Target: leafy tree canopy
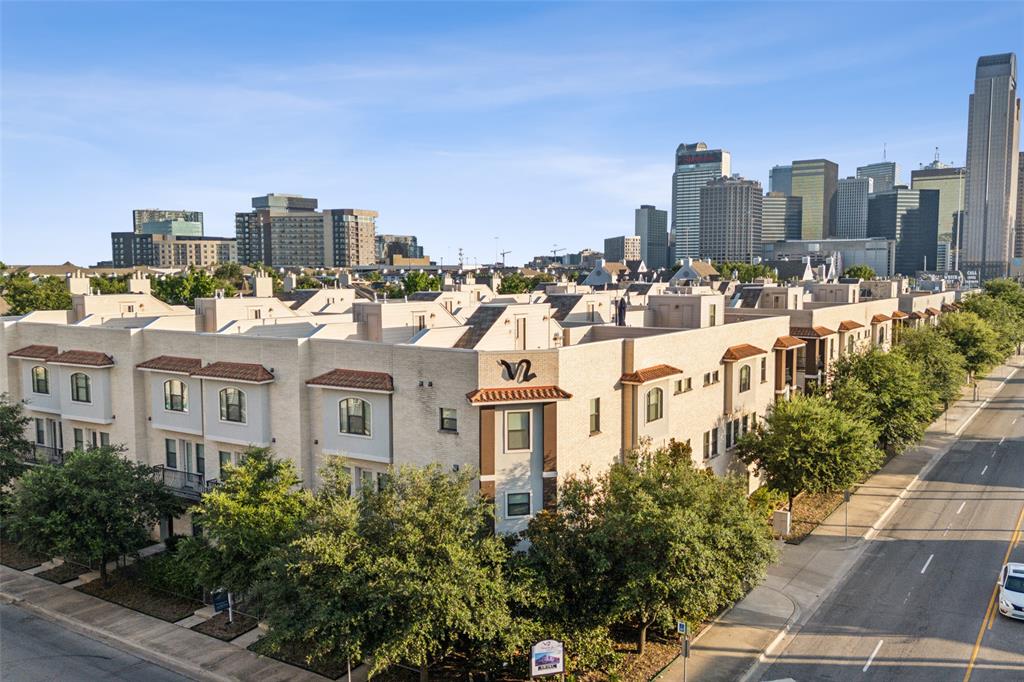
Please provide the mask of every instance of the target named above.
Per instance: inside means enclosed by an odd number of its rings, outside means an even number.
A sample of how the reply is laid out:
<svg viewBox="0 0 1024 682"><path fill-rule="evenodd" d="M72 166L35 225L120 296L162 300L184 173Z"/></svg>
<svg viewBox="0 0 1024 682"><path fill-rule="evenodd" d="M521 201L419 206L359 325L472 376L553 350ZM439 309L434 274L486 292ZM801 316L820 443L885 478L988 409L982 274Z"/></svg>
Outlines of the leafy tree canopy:
<svg viewBox="0 0 1024 682"><path fill-rule="evenodd" d="M763 263L756 264L734 261L727 261L713 265L723 278L731 278L733 272L736 272L738 281L742 283L748 283L759 278L766 278L772 281L778 280L774 269Z"/></svg>
<svg viewBox="0 0 1024 682"><path fill-rule="evenodd" d="M862 264L859 264L848 267L844 272L844 276L850 278L858 278L864 280L868 280L872 279L876 276L876 272L869 266Z"/></svg>
<svg viewBox="0 0 1024 682"><path fill-rule="evenodd" d="M23 273L0 277L0 294L9 304L11 314L21 315L40 310L67 310L71 308L71 296L63 278L49 276L32 279Z"/></svg>
<svg viewBox="0 0 1024 682"><path fill-rule="evenodd" d="M22 404L17 401L12 401L7 394L0 394L0 492L6 505L8 494L6 490L9 483L20 475L24 470L23 458L31 452L33 445L23 436L30 420L23 412Z"/></svg>
<svg viewBox="0 0 1024 682"><path fill-rule="evenodd" d="M984 319L974 312L965 311L944 315L939 318L939 331L953 343L964 360L966 368L971 374L975 374L1001 362L1005 355L1005 349L996 332Z"/></svg>
<svg viewBox="0 0 1024 682"><path fill-rule="evenodd" d="M922 376L929 388L943 404L947 404L958 397L967 377L965 360L959 353L955 344L934 327L925 327L917 329L906 329L900 334L899 343L895 351L905 354L909 360L919 368Z"/></svg>

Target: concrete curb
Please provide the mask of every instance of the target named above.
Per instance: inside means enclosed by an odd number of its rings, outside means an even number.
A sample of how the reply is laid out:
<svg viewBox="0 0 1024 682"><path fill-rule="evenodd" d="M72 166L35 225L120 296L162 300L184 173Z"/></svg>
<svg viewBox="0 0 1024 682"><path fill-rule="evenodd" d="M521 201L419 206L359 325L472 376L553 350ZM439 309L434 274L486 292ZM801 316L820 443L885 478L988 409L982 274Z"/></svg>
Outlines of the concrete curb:
<svg viewBox="0 0 1024 682"><path fill-rule="evenodd" d="M788 637L798 635L802 628L847 576L852 567L857 563L869 544L885 526L900 504L905 501L912 488L920 482L952 448L966 428L981 411L999 394L1006 384L1020 370L1019 366L1013 368L993 391L964 421L944 446L935 452L879 516L868 531L855 543L843 549L853 549L847 560L842 564L843 568L828 583L811 608L805 614L796 602L790 598L796 608L794 614L739 679L739 682L751 682L759 677L776 659L772 652Z"/></svg>
<svg viewBox="0 0 1024 682"><path fill-rule="evenodd" d="M223 676L205 669L196 664L159 653L102 629L98 628L16 597L0 590L0 601L13 605L83 636L115 647L149 662L198 682L238 682L238 678Z"/></svg>

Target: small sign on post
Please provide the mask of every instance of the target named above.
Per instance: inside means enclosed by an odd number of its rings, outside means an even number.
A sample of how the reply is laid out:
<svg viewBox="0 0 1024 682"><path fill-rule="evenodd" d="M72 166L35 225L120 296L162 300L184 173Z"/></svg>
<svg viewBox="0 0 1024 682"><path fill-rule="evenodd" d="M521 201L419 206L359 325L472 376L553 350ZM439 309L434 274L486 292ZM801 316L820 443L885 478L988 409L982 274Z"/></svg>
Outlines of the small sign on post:
<svg viewBox="0 0 1024 682"><path fill-rule="evenodd" d="M684 635L684 636L688 634L688 627L686 621L677 621L677 631L680 635Z"/></svg>
<svg viewBox="0 0 1024 682"><path fill-rule="evenodd" d="M228 611L228 622L233 624L233 600L232 595L228 590L221 589L212 593L213 606L216 613L220 613L224 611Z"/></svg>
<svg viewBox="0 0 1024 682"><path fill-rule="evenodd" d="M564 649L564 644L557 640L545 640L535 644L531 649L530 666L530 678L562 674L565 670Z"/></svg>

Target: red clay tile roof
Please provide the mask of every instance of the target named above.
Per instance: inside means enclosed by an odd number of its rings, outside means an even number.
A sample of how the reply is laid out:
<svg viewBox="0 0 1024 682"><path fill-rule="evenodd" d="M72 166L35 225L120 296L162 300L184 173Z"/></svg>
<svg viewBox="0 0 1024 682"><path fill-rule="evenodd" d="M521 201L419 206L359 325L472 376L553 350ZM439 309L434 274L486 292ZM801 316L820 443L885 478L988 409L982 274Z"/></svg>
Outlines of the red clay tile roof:
<svg viewBox="0 0 1024 682"><path fill-rule="evenodd" d="M954 312L958 309L955 304L945 303L941 303L941 312Z"/></svg>
<svg viewBox="0 0 1024 682"><path fill-rule="evenodd" d="M394 391L393 379L390 374L381 372L344 369L334 369L311 379L305 383L309 386L318 386L332 388L346 388L371 391L390 392Z"/></svg>
<svg viewBox="0 0 1024 682"><path fill-rule="evenodd" d="M852 320L845 320L840 323L839 327L839 331L846 332L851 331L855 329L861 328L865 325Z"/></svg>
<svg viewBox="0 0 1024 682"><path fill-rule="evenodd" d="M722 362L729 362L736 361L765 354L767 351L750 344L739 344L728 348L722 358Z"/></svg>
<svg viewBox="0 0 1024 682"><path fill-rule="evenodd" d="M682 370L666 364L660 364L653 366L644 368L628 373L623 374L620 378L621 383L634 384L641 384L658 379L677 374L682 373Z"/></svg>
<svg viewBox="0 0 1024 682"><path fill-rule="evenodd" d="M478 389L467 394L467 398L471 404L478 404L504 402L508 403L523 402L534 402L570 399L572 395L557 386L536 386L532 387L488 388Z"/></svg>
<svg viewBox="0 0 1024 682"><path fill-rule="evenodd" d="M925 312L930 315L935 316L939 315L941 311L933 307L928 307Z"/></svg>
<svg viewBox="0 0 1024 682"><path fill-rule="evenodd" d="M266 383L274 380L274 375L260 364L227 362L215 362L193 372L192 375L203 378L222 379L253 383Z"/></svg>
<svg viewBox="0 0 1024 682"><path fill-rule="evenodd" d="M907 316L911 319L923 319L927 317L925 313L914 311Z"/></svg>
<svg viewBox="0 0 1024 682"><path fill-rule="evenodd" d="M176 356L161 355L136 365L137 369L162 371L171 373L190 374L195 371L200 369L202 365L202 361L197 358L180 357Z"/></svg>
<svg viewBox="0 0 1024 682"><path fill-rule="evenodd" d="M897 310L893 311L892 318L894 319L898 319L907 318L908 316L907 314L901 311Z"/></svg>
<svg viewBox="0 0 1024 682"><path fill-rule="evenodd" d="M806 342L793 336L788 335L784 335L777 338L772 350L785 350L807 345Z"/></svg>
<svg viewBox="0 0 1024 682"><path fill-rule="evenodd" d="M41 345L30 345L8 353L9 357L42 360L48 360L59 354L57 346Z"/></svg>
<svg viewBox="0 0 1024 682"><path fill-rule="evenodd" d="M799 338L821 338L835 334L837 332L822 326L815 326L811 327L790 327L791 334Z"/></svg>
<svg viewBox="0 0 1024 682"><path fill-rule="evenodd" d="M68 350L48 359L49 363L97 367L108 367L114 364L112 357L104 353L98 351L76 350Z"/></svg>
<svg viewBox="0 0 1024 682"><path fill-rule="evenodd" d="M888 321L892 319L891 317L883 314L877 314L872 317L871 322L873 324L879 324Z"/></svg>

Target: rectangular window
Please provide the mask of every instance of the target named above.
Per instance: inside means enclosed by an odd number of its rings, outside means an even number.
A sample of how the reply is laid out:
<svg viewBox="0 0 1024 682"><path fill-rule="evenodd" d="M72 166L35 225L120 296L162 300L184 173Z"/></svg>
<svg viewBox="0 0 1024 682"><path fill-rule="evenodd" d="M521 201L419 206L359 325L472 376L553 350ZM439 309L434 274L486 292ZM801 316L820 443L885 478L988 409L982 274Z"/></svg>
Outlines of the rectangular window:
<svg viewBox="0 0 1024 682"><path fill-rule="evenodd" d="M760 379L761 383L767 383L767 362L766 358L762 358L760 362Z"/></svg>
<svg viewBox="0 0 1024 682"><path fill-rule="evenodd" d="M218 451L219 461L219 465L221 470L221 474L223 477L223 471L224 467L232 463L232 453L225 451Z"/></svg>
<svg viewBox="0 0 1024 682"><path fill-rule="evenodd" d="M386 472L377 472L377 478L376 483L378 491L382 491L385 487L387 483L387 476L388 476Z"/></svg>
<svg viewBox="0 0 1024 682"><path fill-rule="evenodd" d="M32 369L32 378L33 392L40 394L49 394L48 381L48 370L41 366L37 366Z"/></svg>
<svg viewBox="0 0 1024 682"><path fill-rule="evenodd" d="M713 457L719 454L719 437L718 428L711 429L711 451Z"/></svg>
<svg viewBox="0 0 1024 682"><path fill-rule="evenodd" d="M520 316L515 319L515 346L517 350L526 350L527 320L525 316Z"/></svg>
<svg viewBox="0 0 1024 682"><path fill-rule="evenodd" d="M359 469L360 481L360 489L372 490L373 485L374 476L372 471L365 469Z"/></svg>
<svg viewBox="0 0 1024 682"><path fill-rule="evenodd" d="M84 435L83 429L79 428L73 428L74 440L74 446L76 450L82 450L85 444Z"/></svg>
<svg viewBox="0 0 1024 682"><path fill-rule="evenodd" d="M439 411L440 419L440 430L450 432L458 432L457 410L454 408L445 408L441 407Z"/></svg>
<svg viewBox="0 0 1024 682"><path fill-rule="evenodd" d="M40 445L45 445L45 435L44 420L40 418L35 418L35 442Z"/></svg>
<svg viewBox="0 0 1024 682"><path fill-rule="evenodd" d="M590 434L593 435L600 432L600 398L592 398L590 401L590 409L589 418Z"/></svg>
<svg viewBox="0 0 1024 682"><path fill-rule="evenodd" d="M196 472L205 476L205 448L204 444L197 444L195 445L196 465Z"/></svg>
<svg viewBox="0 0 1024 682"><path fill-rule="evenodd" d="M711 373L709 372L704 374L703 381L704 386L707 386L711 384Z"/></svg>
<svg viewBox="0 0 1024 682"><path fill-rule="evenodd" d="M733 445L734 427L737 423L735 421L731 421L726 424L726 444L725 446L728 451Z"/></svg>
<svg viewBox="0 0 1024 682"><path fill-rule="evenodd" d="M674 387L673 392L677 395L683 392L683 380L679 379L674 381Z"/></svg>
<svg viewBox="0 0 1024 682"><path fill-rule="evenodd" d="M76 402L82 402L87 403L91 402L91 390L89 377L82 373L76 373L71 376L72 392L72 400Z"/></svg>
<svg viewBox="0 0 1024 682"><path fill-rule="evenodd" d="M93 430L89 430L88 432L91 443L92 448L98 447L98 436L97 432Z"/></svg>
<svg viewBox="0 0 1024 682"><path fill-rule="evenodd" d="M100 432L99 436L100 438L100 445L103 447L108 447L110 444L110 436L108 432Z"/></svg>
<svg viewBox="0 0 1024 682"><path fill-rule="evenodd" d="M717 306L713 304L709 306L709 326L716 326L717 318Z"/></svg>
<svg viewBox="0 0 1024 682"><path fill-rule="evenodd" d="M745 414L742 418L742 435L746 435L750 427L750 416Z"/></svg>
<svg viewBox="0 0 1024 682"><path fill-rule="evenodd" d="M709 459L711 454L710 445L710 431L706 431L703 435L703 455L704 459Z"/></svg>
<svg viewBox="0 0 1024 682"><path fill-rule="evenodd" d="M510 451L521 450L528 450L531 448L530 441L530 412L526 411L508 412L506 416L506 449Z"/></svg>
<svg viewBox="0 0 1024 682"><path fill-rule="evenodd" d="M167 468L173 469L177 469L177 441L174 439L165 439L165 463Z"/></svg>
<svg viewBox="0 0 1024 682"><path fill-rule="evenodd" d="M692 378L688 377L683 380L683 391L688 392L692 390Z"/></svg>
<svg viewBox="0 0 1024 682"><path fill-rule="evenodd" d="M351 467L346 466L341 468L348 479L348 489L347 494L351 497L354 491L354 481L352 477L352 471Z"/></svg>
<svg viewBox="0 0 1024 682"><path fill-rule="evenodd" d="M518 492L516 493L508 493L506 497L506 515L508 518L529 516L531 512L531 494L528 492Z"/></svg>

